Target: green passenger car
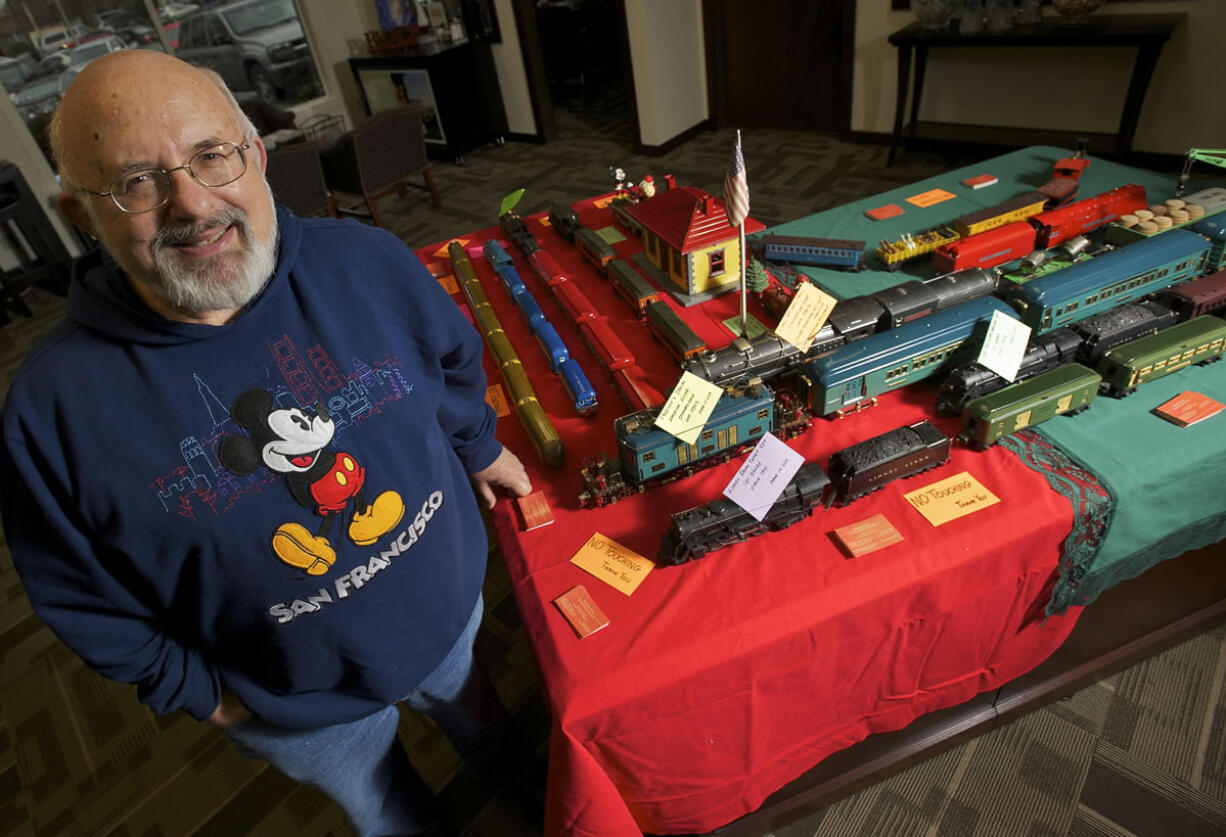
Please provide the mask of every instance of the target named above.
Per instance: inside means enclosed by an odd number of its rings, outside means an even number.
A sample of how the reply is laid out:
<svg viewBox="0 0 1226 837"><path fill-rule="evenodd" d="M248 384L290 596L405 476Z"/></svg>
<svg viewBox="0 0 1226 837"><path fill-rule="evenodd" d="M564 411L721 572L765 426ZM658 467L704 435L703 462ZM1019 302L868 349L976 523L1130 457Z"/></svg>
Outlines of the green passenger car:
<svg viewBox="0 0 1226 837"><path fill-rule="evenodd" d="M1002 437L1047 420L1057 415L1076 412L1086 408L1096 398L1101 378L1097 372L1079 364L1071 363L1009 386L969 402L964 409L962 419L963 431L960 437L977 449L986 449Z"/></svg>
<svg viewBox="0 0 1226 837"><path fill-rule="evenodd" d="M1142 383L1162 377L1194 364L1208 363L1221 358L1226 337L1226 321L1212 315L1203 315L1151 335L1126 343L1107 352L1096 366L1111 395L1127 395Z"/></svg>

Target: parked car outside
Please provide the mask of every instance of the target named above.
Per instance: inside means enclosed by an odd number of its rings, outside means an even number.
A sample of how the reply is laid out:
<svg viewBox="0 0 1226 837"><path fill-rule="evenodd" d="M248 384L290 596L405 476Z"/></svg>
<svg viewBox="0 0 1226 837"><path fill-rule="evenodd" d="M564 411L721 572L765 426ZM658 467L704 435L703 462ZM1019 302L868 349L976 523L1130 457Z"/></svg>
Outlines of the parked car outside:
<svg viewBox="0 0 1226 837"><path fill-rule="evenodd" d="M35 44L36 48L41 55L46 55L62 49L67 49L76 45L77 37L86 30L81 26L71 26L50 31L45 31L39 35Z"/></svg>
<svg viewBox="0 0 1226 837"><path fill-rule="evenodd" d="M13 98L18 109L27 123L52 112L58 106L61 96L78 73L92 60L108 53L124 49L125 45L121 39L113 35L101 40L95 41L48 56L39 62L39 66L50 69L41 73L21 88Z"/></svg>
<svg viewBox="0 0 1226 837"><path fill-rule="evenodd" d="M26 53L20 56L11 58L0 58L0 83L9 94L11 98L15 99L17 93L26 83L37 75L37 62L32 53Z"/></svg>
<svg viewBox="0 0 1226 837"><path fill-rule="evenodd" d="M256 91L264 101L273 102L300 88L318 90L309 49L292 0L240 0L217 8L197 11L182 20L177 55L193 64L208 67L219 73L232 89Z"/></svg>
<svg viewBox="0 0 1226 837"><path fill-rule="evenodd" d="M69 76L69 82L91 61L100 56L125 49L127 46L121 38L115 35L109 35L105 39L92 41L61 53L68 59L65 74Z"/></svg>
<svg viewBox="0 0 1226 837"><path fill-rule="evenodd" d="M59 72L40 76L30 81L18 91L14 99L14 103L25 121L29 124L53 112L58 105L70 78L66 73Z"/></svg>

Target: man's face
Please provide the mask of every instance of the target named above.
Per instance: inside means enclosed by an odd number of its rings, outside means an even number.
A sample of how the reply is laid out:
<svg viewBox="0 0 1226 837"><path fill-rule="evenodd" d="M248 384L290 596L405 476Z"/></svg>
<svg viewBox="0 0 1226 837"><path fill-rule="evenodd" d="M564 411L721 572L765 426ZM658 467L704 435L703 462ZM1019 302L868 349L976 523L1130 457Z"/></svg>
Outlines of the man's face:
<svg viewBox="0 0 1226 837"><path fill-rule="evenodd" d="M76 192L74 197L93 232L126 274L175 308L192 313L239 308L260 291L275 267L276 220L271 192L263 176L264 152L257 140L249 140L246 172L233 183L211 189L198 183L184 169L173 173L170 200L160 208L137 214L123 213L110 198ZM171 169L187 163L202 148L220 143L243 143L242 129L227 100L209 79L183 71L178 79L164 79L134 90L110 89L111 97L66 114L64 136L69 149L63 168L71 183L95 191L108 191L118 175L144 168Z"/></svg>

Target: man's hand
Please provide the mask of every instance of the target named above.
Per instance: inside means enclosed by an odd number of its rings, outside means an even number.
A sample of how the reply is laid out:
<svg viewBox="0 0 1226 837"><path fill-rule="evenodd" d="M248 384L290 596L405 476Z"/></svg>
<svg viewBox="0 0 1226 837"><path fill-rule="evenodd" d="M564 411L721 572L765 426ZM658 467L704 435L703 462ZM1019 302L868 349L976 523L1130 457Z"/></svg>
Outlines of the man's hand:
<svg viewBox="0 0 1226 837"><path fill-rule="evenodd" d="M533 491L531 482L520 460L508 449L504 447L497 459L488 467L469 477L489 508L493 508L497 500L493 487L498 486L506 489L516 496L525 496Z"/></svg>
<svg viewBox="0 0 1226 837"><path fill-rule="evenodd" d="M212 715L208 718L207 722L217 728L225 728L234 726L244 721L250 716L250 712L247 708L233 693L223 690L219 704Z"/></svg>

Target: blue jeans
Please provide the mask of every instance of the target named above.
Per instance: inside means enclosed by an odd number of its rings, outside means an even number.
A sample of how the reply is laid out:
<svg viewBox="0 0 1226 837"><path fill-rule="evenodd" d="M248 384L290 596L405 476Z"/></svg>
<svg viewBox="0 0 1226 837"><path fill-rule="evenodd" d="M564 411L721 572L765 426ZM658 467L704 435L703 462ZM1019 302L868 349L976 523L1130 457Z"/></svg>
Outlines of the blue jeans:
<svg viewBox="0 0 1226 837"><path fill-rule="evenodd" d="M245 755L269 762L293 779L319 787L344 809L359 837L417 833L432 824L441 814L432 795L412 767L403 748L397 742L399 712L395 704L358 721L305 731L277 728L254 718L224 731ZM480 595L466 628L441 664L402 701L436 721L465 761L488 778L497 781L494 748L503 736L507 717L490 683L474 663L473 646L483 613L483 599Z"/></svg>

